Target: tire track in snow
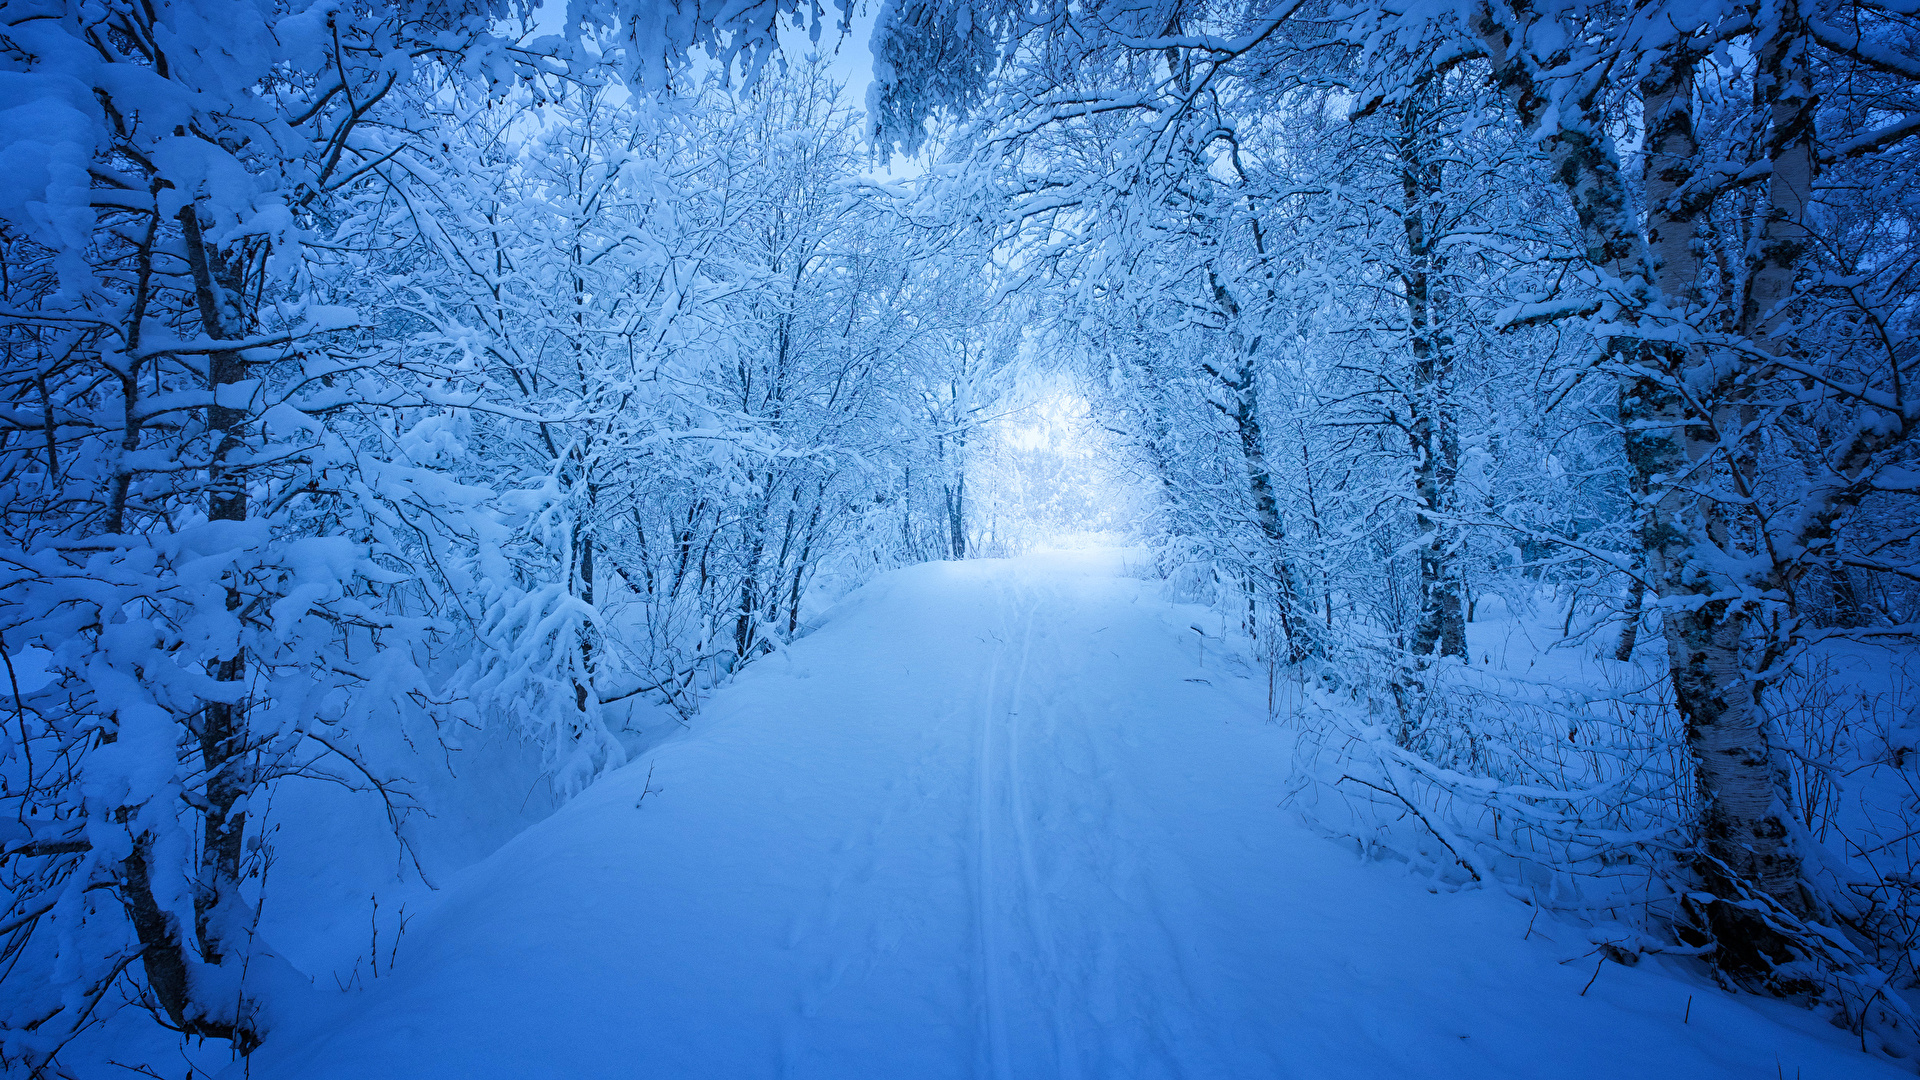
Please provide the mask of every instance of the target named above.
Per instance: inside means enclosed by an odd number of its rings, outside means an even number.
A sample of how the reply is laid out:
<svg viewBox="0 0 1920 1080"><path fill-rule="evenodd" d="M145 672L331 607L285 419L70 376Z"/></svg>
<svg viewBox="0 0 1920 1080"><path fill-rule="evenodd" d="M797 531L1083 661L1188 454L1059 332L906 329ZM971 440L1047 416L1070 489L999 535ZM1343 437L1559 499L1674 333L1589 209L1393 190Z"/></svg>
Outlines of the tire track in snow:
<svg viewBox="0 0 1920 1080"><path fill-rule="evenodd" d="M1009 1046L1025 1077L1201 1077L1175 1048L1176 1032L1191 1030L1202 1011L1180 925L1196 910L1198 898L1184 880L1162 881L1166 859L1180 847L1161 819L1169 810L1134 790L1096 734L1101 723L1078 702L1091 690L1090 679L1122 675L1059 646L1034 648L1042 622L1061 641L1077 637L1066 615L1099 602L1064 582L1028 580L1019 629L1019 663L1007 695L1002 754L1008 779L1000 805L1010 816L1018 874L1008 874L1006 900L1023 908L998 930L1003 944L1024 931L1023 980L1001 979L1002 994L1017 987L1024 1021ZM1065 767L1062 737L1083 743L1087 766L1078 772ZM1111 995L1108 1009L1100 1009L1088 996L1098 986ZM1047 673L1051 695L1026 678L1033 670ZM1058 902L1067 904L1068 924L1055 919ZM1099 620L1112 626L1125 623L1117 614ZM1049 826L1036 811L1056 810ZM1100 1032L1090 1044L1075 1036Z"/></svg>
<svg viewBox="0 0 1920 1080"><path fill-rule="evenodd" d="M979 1026L976 1039L974 1075L993 1080L1009 1077L999 974L999 951L993 906L996 895L993 810L994 796L993 730L999 678L1006 645L993 628L988 631L995 641L980 716L975 755L973 918L979 1000L974 1004ZM1001 586L998 607L1004 610L1007 593Z"/></svg>
<svg viewBox="0 0 1920 1080"><path fill-rule="evenodd" d="M1020 699L1031 660L1034 623L1043 598L1029 586L1029 603L1020 617L1019 659L1007 697L1005 728L1006 808L1015 842L1014 860L1019 874L1016 894L1007 897L1010 905L1020 909L1029 941L1025 959L1036 975L1043 970L1058 971L1056 943L1041 917L1040 886L1029 822L1021 766L1024 729ZM1054 1059L1059 1062L1058 1008L1051 1008L1055 1038ZM1032 1000L1036 995L1028 995L1031 1004L1039 1004Z"/></svg>
<svg viewBox="0 0 1920 1080"><path fill-rule="evenodd" d="M1016 998L1031 1007L1038 1004L1031 979L1021 981L1013 938L1025 934L1019 956L1034 973L1058 969L1056 942L1037 912L1040 887L1034 843L1028 825L1021 767L1021 696L1031 664L1034 626L1045 598L1024 581L1011 588L998 582L998 629L1013 631L1004 638L997 633L981 717L976 763L976 935L980 972L983 1061L977 1061L976 1073L992 1080L1015 1080L1009 1006ZM1058 1061L1058 1010L1050 1009L1056 1057ZM1013 654L1011 678L1001 685L1011 650Z"/></svg>
<svg viewBox="0 0 1920 1080"><path fill-rule="evenodd" d="M1017 899L1030 947L1026 954L1028 1003L1048 1015L1034 1018L1035 1036L1045 1035L1048 1045L1031 1049L1044 1052L1052 1066L1045 1074L1069 1080L1081 1075L1079 1048L1073 1034L1074 1017L1066 1007L1074 989L1084 984L1088 957L1074 955L1071 971L1063 947L1075 954L1074 943L1065 942L1053 917L1054 902L1042 866L1046 854L1061 855L1063 850L1049 841L1060 837L1043 829L1038 844L1032 834L1039 823L1027 762L1029 750L1039 750L1047 756L1041 764L1041 795L1057 803L1063 794L1078 795L1081 785L1059 774L1057 710L1052 702L1028 698L1027 673L1033 669L1035 626L1043 607L1059 608L1061 589L1028 582L1030 601L1022 618L1020 660L1007 702L1009 809L1017 842L1021 889ZM1068 678L1061 650L1054 644L1039 666L1055 675L1055 685ZM1051 866L1057 877L1063 867Z"/></svg>

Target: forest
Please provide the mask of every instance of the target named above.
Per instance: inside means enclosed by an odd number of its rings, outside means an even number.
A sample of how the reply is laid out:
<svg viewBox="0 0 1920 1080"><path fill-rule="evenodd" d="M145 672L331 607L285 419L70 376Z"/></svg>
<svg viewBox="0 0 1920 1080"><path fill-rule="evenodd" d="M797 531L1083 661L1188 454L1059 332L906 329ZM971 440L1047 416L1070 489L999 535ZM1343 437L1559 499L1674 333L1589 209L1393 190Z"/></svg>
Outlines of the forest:
<svg viewBox="0 0 1920 1080"><path fill-rule="evenodd" d="M1563 950L1576 985L1659 970L1697 999L1744 1000L1874 1066L1920 1065L1920 392L1920 82L1920 0L835 0L0 0L0 1013L0 1064L27 1077L279 1075L314 1026L401 969L477 864L544 820L579 821L623 782L650 814L705 782L653 774L778 674L818 668L864 597L984 563L1061 547L1124 550L1123 584L1168 613L1166 678L1230 712L1282 740L1231 815L1406 874L1370 889L1484 898ZM1262 1075L1140 1063L1035 1066L989 999L975 1076ZM927 602L897 625L957 657L970 610ZM853 685L924 686L879 655L837 667ZM1017 676L953 675L993 698L1042 680L1022 643ZM853 1058L771 1075L897 1075ZM648 1075L763 1075L662 1065ZM1021 576L978 585L1039 597ZM590 1075L499 1065L498 1076Z"/></svg>

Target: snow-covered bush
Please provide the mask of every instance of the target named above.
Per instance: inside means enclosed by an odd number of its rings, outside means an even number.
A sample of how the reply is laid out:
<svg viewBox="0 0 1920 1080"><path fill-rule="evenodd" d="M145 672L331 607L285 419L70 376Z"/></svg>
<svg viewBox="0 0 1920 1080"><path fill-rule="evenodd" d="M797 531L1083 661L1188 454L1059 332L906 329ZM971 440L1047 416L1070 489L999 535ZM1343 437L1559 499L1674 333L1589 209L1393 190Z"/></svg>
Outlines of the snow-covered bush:
<svg viewBox="0 0 1920 1080"><path fill-rule="evenodd" d="M797 630L808 582L847 537L859 537L923 434L913 387L941 358L908 353L913 318L956 294L909 271L917 254L886 237L887 197L856 185L852 119L814 67L733 89L668 90L653 65L699 47L753 69L770 57L779 3L654 24L652 8L579 5L574 16L597 36L511 37L518 6L305 6L210 2L15 6L0 33L0 283L8 412L0 436L0 638L14 690L0 773L7 823L0 869L0 1060L44 1071L70 1041L132 1003L181 1034L254 1047L311 987L266 941L275 837L314 831L273 817L276 793L329 783L374 805L405 856L420 834L421 797L461 808L440 777L484 747L523 747L562 797L625 760L636 706L693 711L699 690ZM479 785L465 796L477 818L515 818ZM612 90L609 67L650 94Z"/></svg>

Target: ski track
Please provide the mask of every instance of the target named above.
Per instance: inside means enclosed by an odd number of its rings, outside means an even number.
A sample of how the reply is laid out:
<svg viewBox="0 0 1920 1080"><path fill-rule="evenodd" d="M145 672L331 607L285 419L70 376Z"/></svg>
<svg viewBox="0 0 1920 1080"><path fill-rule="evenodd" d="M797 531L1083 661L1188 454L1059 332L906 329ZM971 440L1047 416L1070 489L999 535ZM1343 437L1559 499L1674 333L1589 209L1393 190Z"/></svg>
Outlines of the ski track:
<svg viewBox="0 0 1920 1080"><path fill-rule="evenodd" d="M262 1078L723 1078L1069 1080L1387 1077L1873 1077L1911 1074L1849 1047L1845 1035L1785 1003L1728 996L1677 967L1607 965L1585 997L1587 944L1574 927L1528 927L1528 910L1486 893L1436 894L1398 865L1363 862L1279 809L1292 735L1264 718L1264 685L1211 655L1199 672L1183 615L1121 569L1118 553L1059 553L1016 560L937 564L891 573L848 599L813 636L745 671L679 739L601 783L464 875L406 933L396 969L370 989L289 1017L241 1075Z"/></svg>

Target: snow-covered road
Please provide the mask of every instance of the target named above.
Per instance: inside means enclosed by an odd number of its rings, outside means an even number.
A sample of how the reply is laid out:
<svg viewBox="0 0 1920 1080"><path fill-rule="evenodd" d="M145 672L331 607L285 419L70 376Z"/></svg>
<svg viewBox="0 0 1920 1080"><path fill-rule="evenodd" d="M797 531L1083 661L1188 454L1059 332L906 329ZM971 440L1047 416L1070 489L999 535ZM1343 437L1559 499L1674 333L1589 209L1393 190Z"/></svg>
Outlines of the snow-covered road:
<svg viewBox="0 0 1920 1080"><path fill-rule="evenodd" d="M1132 1078L1866 1077L1908 1075L1846 1046L1846 1035L1781 1002L1732 998L1653 963L1595 968L1584 937L1562 925L1529 927L1526 908L1486 893L1435 894L1395 864L1363 862L1281 810L1291 732L1265 720L1265 684L1199 658L1185 618L1108 552L926 565L887 575L837 607L820 631L746 671L685 734L603 782L463 876L403 938L395 972L270 1041L250 1065L260 1078L899 1078Z"/></svg>

